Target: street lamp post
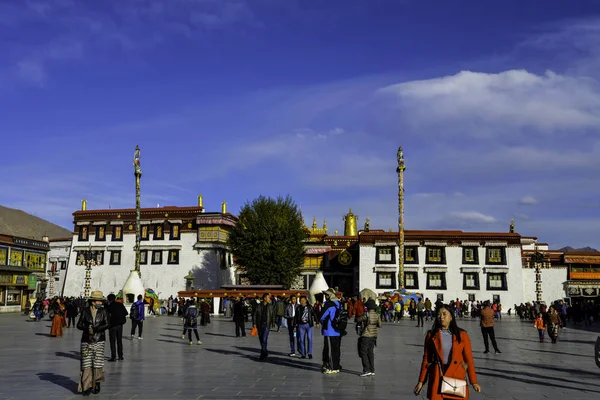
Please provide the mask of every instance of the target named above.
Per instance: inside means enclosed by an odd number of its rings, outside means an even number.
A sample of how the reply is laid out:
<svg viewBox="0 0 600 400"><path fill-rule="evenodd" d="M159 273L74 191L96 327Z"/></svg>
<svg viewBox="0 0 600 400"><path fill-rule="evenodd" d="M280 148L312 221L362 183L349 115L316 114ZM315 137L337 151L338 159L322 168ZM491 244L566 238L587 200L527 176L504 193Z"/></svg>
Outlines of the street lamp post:
<svg viewBox="0 0 600 400"><path fill-rule="evenodd" d="M77 264L79 265L83 265L86 267L85 274L85 283L84 288L85 298L88 298L90 294L90 290L91 276L92 267L99 265L94 256L95 256L90 243L88 250L80 253L78 257Z"/></svg>

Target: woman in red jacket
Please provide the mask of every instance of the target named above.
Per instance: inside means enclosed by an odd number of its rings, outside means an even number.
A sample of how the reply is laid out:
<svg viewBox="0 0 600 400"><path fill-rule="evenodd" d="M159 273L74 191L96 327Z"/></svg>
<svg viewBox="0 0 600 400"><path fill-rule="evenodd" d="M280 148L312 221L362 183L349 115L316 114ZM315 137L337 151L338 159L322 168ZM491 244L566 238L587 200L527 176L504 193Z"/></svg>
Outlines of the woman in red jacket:
<svg viewBox="0 0 600 400"><path fill-rule="evenodd" d="M458 327L455 320L454 314L448 305L443 305L439 311L432 329L426 335L424 346L424 353L418 383L414 390L415 396L421 392L424 383L428 378L427 398L431 400L452 399L457 399L458 397L441 393L441 379L439 359L441 359L444 377L466 380L467 373L470 382L476 392L480 392L481 388L478 384L473 359L470 339L466 331ZM465 400L469 398L468 388L466 388Z"/></svg>

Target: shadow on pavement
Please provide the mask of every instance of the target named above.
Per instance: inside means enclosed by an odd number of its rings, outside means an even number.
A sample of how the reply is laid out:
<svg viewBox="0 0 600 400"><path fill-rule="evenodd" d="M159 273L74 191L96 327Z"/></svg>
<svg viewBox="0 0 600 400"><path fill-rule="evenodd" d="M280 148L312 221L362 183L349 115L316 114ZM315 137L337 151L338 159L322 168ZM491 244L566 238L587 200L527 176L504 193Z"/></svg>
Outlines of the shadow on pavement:
<svg viewBox="0 0 600 400"><path fill-rule="evenodd" d="M39 336L52 337L49 333L35 333L35 335Z"/></svg>
<svg viewBox="0 0 600 400"><path fill-rule="evenodd" d="M37 373L36 375L43 381L47 381L62 387L66 389L75 394L79 394L78 390L78 383L73 380L69 377L52 373Z"/></svg>
<svg viewBox="0 0 600 400"><path fill-rule="evenodd" d="M229 335L217 333L215 333L206 332L203 334L213 336L230 337L235 337L235 335Z"/></svg>
<svg viewBox="0 0 600 400"><path fill-rule="evenodd" d="M61 352L56 352L55 355L60 357L64 357L73 359L80 360L80 352L76 351L72 351L71 353Z"/></svg>
<svg viewBox="0 0 600 400"><path fill-rule="evenodd" d="M494 369L490 369L491 372L477 372L477 375L488 376L494 379L505 379L509 381L517 381L529 384L542 386L549 387L555 387L563 389L568 389L581 391L586 392L591 392L600 393L600 391L594 390L587 388L581 388L559 384L554 384L548 381L543 381L521 378L516 376L510 375L505 375L498 373L499 370ZM552 380L555 378L546 378ZM516 372L510 371L511 374ZM519 371L518 374L523 375Z"/></svg>
<svg viewBox="0 0 600 400"><path fill-rule="evenodd" d="M169 340L161 339L157 339L157 341L169 343L172 343L184 345L189 345L189 342L186 340L180 339L179 341Z"/></svg>
<svg viewBox="0 0 600 400"><path fill-rule="evenodd" d="M520 350L529 351L548 353L566 355L571 356L575 356L587 358L594 357L590 355L586 355L571 353L563 352L547 350L538 349L524 348L519 348Z"/></svg>
<svg viewBox="0 0 600 400"><path fill-rule="evenodd" d="M570 374L576 376L587 375L593 377L600 378L600 372L594 372L581 369L576 369L553 366L548 364L534 363L526 363L518 362L512 359L506 360L498 358L494 358L494 362L501 363L507 363L511 365L519 365L532 368L539 368L554 371ZM488 360L488 358L478 357L474 357L475 359L482 360Z"/></svg>

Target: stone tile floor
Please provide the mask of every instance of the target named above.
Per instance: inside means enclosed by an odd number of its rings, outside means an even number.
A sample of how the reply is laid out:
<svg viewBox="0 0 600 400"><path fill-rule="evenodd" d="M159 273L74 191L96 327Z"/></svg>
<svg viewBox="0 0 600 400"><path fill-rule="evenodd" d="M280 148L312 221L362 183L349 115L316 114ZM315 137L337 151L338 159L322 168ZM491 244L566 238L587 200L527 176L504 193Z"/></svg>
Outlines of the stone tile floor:
<svg viewBox="0 0 600 400"><path fill-rule="evenodd" d="M381 331L376 349L376 377L360 378L361 364L356 351L356 334L352 331L342 340L342 371L340 375L321 375L320 355L323 343L321 335L315 330L314 359L310 360L289 357L289 341L287 332L271 333L269 343L271 355L266 362L258 362L258 339L254 337L234 338L234 323L218 317L206 328L200 328L202 346L190 345L181 338L181 321L177 317L149 318L145 323L143 340L124 340L124 362L105 363L106 379L101 393L90 397L97 399L262 399L266 398L339 399L415 399L412 390L416 383L425 329L415 327L415 322L406 319L397 324L385 324ZM594 363L593 349L598 333L581 329L562 329L559 344L538 343L536 330L529 324L506 318L495 326L502 355L483 354L483 344L477 321L466 319L459 321L459 325L470 332L479 382L484 390L481 394L471 393L472 399L600 399L600 370ZM80 332L75 329L66 329L63 338L50 338L50 321L30 322L21 314L0 315L0 366L0 399L70 399L82 397L76 391L79 372L79 348ZM125 333L131 328L128 322Z"/></svg>

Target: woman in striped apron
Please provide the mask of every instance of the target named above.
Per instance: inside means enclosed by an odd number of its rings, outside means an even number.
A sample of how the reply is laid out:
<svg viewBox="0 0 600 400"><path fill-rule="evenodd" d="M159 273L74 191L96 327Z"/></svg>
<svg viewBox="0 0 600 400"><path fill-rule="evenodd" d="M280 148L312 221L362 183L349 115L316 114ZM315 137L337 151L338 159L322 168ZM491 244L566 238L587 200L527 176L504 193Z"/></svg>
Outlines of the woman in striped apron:
<svg viewBox="0 0 600 400"><path fill-rule="evenodd" d="M93 291L88 299L88 306L84 308L80 316L77 326L78 329L83 331L81 343L81 371L78 391L83 393L84 396L89 396L92 391L96 394L100 392L100 382L104 382L104 372L103 368L104 364L105 332L108 328L108 314L106 310L103 306L104 297L102 291Z"/></svg>

